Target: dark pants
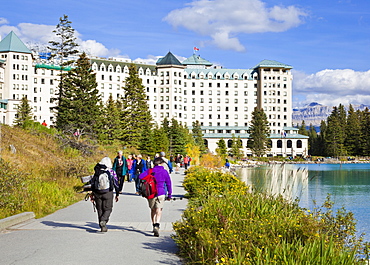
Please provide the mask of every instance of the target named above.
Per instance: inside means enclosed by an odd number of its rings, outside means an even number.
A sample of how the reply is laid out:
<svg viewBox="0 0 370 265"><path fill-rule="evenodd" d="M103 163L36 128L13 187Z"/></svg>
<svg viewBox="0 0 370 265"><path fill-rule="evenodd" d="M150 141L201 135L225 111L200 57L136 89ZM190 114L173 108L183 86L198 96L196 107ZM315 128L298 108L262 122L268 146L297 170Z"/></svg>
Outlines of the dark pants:
<svg viewBox="0 0 370 265"><path fill-rule="evenodd" d="M119 190L120 193L122 191L125 180L125 177L127 176L121 176L121 174L118 178Z"/></svg>
<svg viewBox="0 0 370 265"><path fill-rule="evenodd" d="M113 205L113 191L111 191L104 193L100 193L94 192L94 195L96 207L98 215L98 220L100 224L101 221L105 221L108 222L109 220L110 215L112 211Z"/></svg>
<svg viewBox="0 0 370 265"><path fill-rule="evenodd" d="M134 177L135 183L136 192L140 192L140 179L139 177L140 173L137 174L136 173Z"/></svg>

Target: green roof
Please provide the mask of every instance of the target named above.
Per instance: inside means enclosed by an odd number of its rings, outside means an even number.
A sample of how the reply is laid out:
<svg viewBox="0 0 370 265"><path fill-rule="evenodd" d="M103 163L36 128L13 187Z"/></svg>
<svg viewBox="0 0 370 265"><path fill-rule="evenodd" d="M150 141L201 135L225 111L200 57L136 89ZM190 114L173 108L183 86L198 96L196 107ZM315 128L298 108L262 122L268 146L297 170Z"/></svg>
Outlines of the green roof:
<svg viewBox="0 0 370 265"><path fill-rule="evenodd" d="M281 68L292 69L293 67L289 65L272 60L266 60L266 59L262 61L253 68L257 68L264 67Z"/></svg>
<svg viewBox="0 0 370 265"><path fill-rule="evenodd" d="M0 43L0 52L11 52L28 53L32 53L26 46L12 30Z"/></svg>
<svg viewBox="0 0 370 265"><path fill-rule="evenodd" d="M202 65L211 66L214 65L210 62L200 57L199 55L193 54L193 55L182 62L183 65Z"/></svg>
<svg viewBox="0 0 370 265"><path fill-rule="evenodd" d="M35 67L37 69L41 68L45 69L56 70L61 70L62 68L60 66L52 65L40 64L36 64ZM64 71L68 71L72 69L69 65L68 67L63 67L63 68Z"/></svg>
<svg viewBox="0 0 370 265"><path fill-rule="evenodd" d="M166 56L162 58L159 58L155 65L178 65L182 66L181 62L170 52L168 52Z"/></svg>

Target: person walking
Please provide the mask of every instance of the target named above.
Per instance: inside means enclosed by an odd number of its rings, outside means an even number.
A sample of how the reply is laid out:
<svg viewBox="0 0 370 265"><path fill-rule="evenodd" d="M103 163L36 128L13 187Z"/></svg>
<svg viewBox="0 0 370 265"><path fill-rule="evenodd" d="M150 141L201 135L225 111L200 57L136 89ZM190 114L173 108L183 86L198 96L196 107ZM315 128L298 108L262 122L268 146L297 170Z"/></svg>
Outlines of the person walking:
<svg viewBox="0 0 370 265"><path fill-rule="evenodd" d="M142 155L140 154L138 154L132 165L131 173L135 181L135 184L136 194L140 194L140 182L139 175L145 171L147 170L146 163L147 162L142 159Z"/></svg>
<svg viewBox="0 0 370 265"><path fill-rule="evenodd" d="M146 165L147 169L153 168L154 167L153 160L151 160L150 156L147 156Z"/></svg>
<svg viewBox="0 0 370 265"><path fill-rule="evenodd" d="M170 175L171 174L173 170L172 171L173 166L172 168L172 164L165 156L165 152L160 152L159 157L160 157L164 160L165 164L164 162L163 166L167 171Z"/></svg>
<svg viewBox="0 0 370 265"><path fill-rule="evenodd" d="M179 154L177 154L177 156L175 158L175 163L176 167L175 169L175 173L177 174L181 173L179 171L181 166L182 158L183 157Z"/></svg>
<svg viewBox="0 0 370 265"><path fill-rule="evenodd" d="M116 173L112 168L112 163L110 157L104 157L94 168L95 173L91 184L92 193L90 197L91 202L95 203L96 208L98 216L98 222L102 232L108 232L107 225L108 221L113 208L113 189L116 193L115 200L117 203L119 199L119 190L118 181Z"/></svg>
<svg viewBox="0 0 370 265"><path fill-rule="evenodd" d="M128 158L126 160L128 172L127 171L128 182L132 182L133 175L132 177L131 171L134 160L132 155L128 155Z"/></svg>
<svg viewBox="0 0 370 265"><path fill-rule="evenodd" d="M148 199L148 203L150 210L150 214L153 227L154 236L159 237L160 222L164 205L164 201L172 199L172 182L170 176L168 172L164 167L166 164L162 157L159 157L154 159L154 166L152 170L152 173L156 181L157 195L152 199ZM148 170L139 175L140 180L144 178L148 175L149 171Z"/></svg>
<svg viewBox="0 0 370 265"><path fill-rule="evenodd" d="M128 171L126 158L123 156L123 152L122 151L118 151L117 156L114 160L113 165L113 169L116 173L118 178L119 190L120 194L122 191L125 179L126 176Z"/></svg>
<svg viewBox="0 0 370 265"><path fill-rule="evenodd" d="M184 166L185 170L187 170L189 161L189 157L187 154L184 158Z"/></svg>

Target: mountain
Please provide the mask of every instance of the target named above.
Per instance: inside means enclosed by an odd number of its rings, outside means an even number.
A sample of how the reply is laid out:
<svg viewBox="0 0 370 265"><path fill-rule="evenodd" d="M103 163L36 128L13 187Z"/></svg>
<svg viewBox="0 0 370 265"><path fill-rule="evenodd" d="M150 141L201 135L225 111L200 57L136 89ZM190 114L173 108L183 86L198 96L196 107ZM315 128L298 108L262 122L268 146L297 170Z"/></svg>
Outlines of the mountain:
<svg viewBox="0 0 370 265"><path fill-rule="evenodd" d="M301 108L295 108L293 109L292 120L294 126L298 124L301 124L304 119L306 125L308 126L311 124L316 127L319 127L322 120L327 120L327 118L331 113L333 109L333 106L327 106L320 104L316 102L313 102ZM362 105L352 105L355 110L359 109L359 110L363 111L366 107L370 109L369 105L360 104ZM345 108L347 111L349 106L345 106Z"/></svg>

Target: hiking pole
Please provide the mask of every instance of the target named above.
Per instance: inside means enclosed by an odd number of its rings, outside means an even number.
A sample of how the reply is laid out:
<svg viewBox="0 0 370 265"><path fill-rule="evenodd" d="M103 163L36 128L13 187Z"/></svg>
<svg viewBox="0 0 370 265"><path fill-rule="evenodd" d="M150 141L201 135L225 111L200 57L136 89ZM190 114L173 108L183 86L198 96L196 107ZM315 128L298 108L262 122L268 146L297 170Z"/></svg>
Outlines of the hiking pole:
<svg viewBox="0 0 370 265"><path fill-rule="evenodd" d="M89 201L87 200L91 199L92 195L92 193L87 193L85 197L85 201ZM96 205L94 200L92 201L93 207L94 212L96 212Z"/></svg>

